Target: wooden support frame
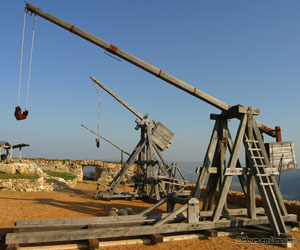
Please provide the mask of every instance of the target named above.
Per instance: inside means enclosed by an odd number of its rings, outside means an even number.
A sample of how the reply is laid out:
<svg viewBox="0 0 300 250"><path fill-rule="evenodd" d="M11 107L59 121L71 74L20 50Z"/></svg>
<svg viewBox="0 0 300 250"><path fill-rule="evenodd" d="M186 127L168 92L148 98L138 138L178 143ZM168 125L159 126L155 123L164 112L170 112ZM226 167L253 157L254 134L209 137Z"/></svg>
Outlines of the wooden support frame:
<svg viewBox="0 0 300 250"><path fill-rule="evenodd" d="M158 127L163 125L154 121L151 122L146 119L136 121L138 122L138 129L141 129L141 136L140 140L119 172L108 186L98 183L108 191L102 191L97 190L95 198L99 197L108 200L112 199L133 198L150 198L155 200L159 200L164 197L165 197L170 193L174 193L180 196L186 196L190 195L190 191L184 190L188 183L177 165L168 165L157 146L154 142L152 137ZM133 163L137 164L139 175L138 173L139 180L135 180L135 188L134 192L119 192L118 187L123 180L128 170Z"/></svg>
<svg viewBox="0 0 300 250"><path fill-rule="evenodd" d="M194 197L199 199L204 182L208 174L207 190L203 198L203 202L202 213L207 211L212 214L211 219L213 222L217 222L227 209L226 203L226 199L232 179L232 175L238 175L243 190L247 200L247 217L254 220L257 216L257 212L255 200L255 182L257 185L266 209L266 213L269 219L273 234L277 236L287 233L282 217L288 214L284 205L282 197L275 178L273 174L278 174L278 170L270 167L269 161L257 123L253 116L257 114L257 110L250 108L243 110L239 114L221 115L214 115L210 117L216 120L216 121L205 158L203 166L200 170ZM234 144L233 142L225 120L237 116L240 120L240 124ZM246 167L242 167L238 158L243 144L244 144L246 159ZM220 194L216 203L215 209L211 211L213 199L214 199L218 182ZM224 158L227 146L230 154L228 166L224 167ZM253 149L249 143L250 141L254 141L257 149ZM259 167L256 165L258 158L261 162ZM260 166L263 169L258 170Z"/></svg>

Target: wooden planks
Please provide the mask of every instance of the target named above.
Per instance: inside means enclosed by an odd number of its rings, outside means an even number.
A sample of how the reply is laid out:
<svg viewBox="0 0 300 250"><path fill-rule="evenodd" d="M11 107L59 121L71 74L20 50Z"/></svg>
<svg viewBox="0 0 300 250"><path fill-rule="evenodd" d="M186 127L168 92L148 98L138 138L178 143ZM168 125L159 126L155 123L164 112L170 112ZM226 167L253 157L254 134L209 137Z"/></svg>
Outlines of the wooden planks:
<svg viewBox="0 0 300 250"><path fill-rule="evenodd" d="M111 247L128 246L142 244L147 245L152 244L151 237L145 238L147 237L130 239L119 240L105 241L99 242L99 249L104 248ZM52 249L59 250L67 250L82 249L86 249L88 248L88 244L84 242L78 242L80 243L68 244L62 244L33 246L29 246L19 247L20 250L54 250ZM186 234L179 234L171 235L165 236L167 235L162 235L162 242L173 242L186 240L197 239L207 239L207 238L204 234L200 233L190 233Z"/></svg>
<svg viewBox="0 0 300 250"><path fill-rule="evenodd" d="M95 228L116 227L129 226L148 225L154 223L159 220L164 219L169 214L160 214L156 215L139 215L117 216L94 217L82 218L72 218L60 219L38 220L30 220L18 221L15 223L14 232L42 231L55 230L64 230L77 229ZM186 217L186 213L181 213L183 214L179 214L172 219L173 222L178 222L184 220Z"/></svg>
<svg viewBox="0 0 300 250"><path fill-rule="evenodd" d="M174 135L175 134L161 123L158 123L153 130L152 135L153 142L156 144L159 149L163 151L164 149L169 147L172 142L172 139Z"/></svg>
<svg viewBox="0 0 300 250"><path fill-rule="evenodd" d="M195 231L207 229L213 229L231 227L237 227L253 225L260 225L269 223L268 217L264 216L257 216L257 219L250 219L246 218L242 219L235 219L221 220L216 222L206 221L191 224L187 223L179 223L165 224L158 226L145 225L145 226L124 227L110 228L99 228L76 230L49 231L37 232L8 233L6 236L6 244L36 243L47 242L72 241L75 240L101 239L108 238L124 237L159 234L165 233L184 232ZM297 221L297 216L291 214L283 217L284 221Z"/></svg>
<svg viewBox="0 0 300 250"><path fill-rule="evenodd" d="M279 170L284 171L295 169L297 166L294 147L294 143L290 141L286 142L268 143L265 144L268 155L270 159L271 166L274 168L278 168Z"/></svg>
<svg viewBox="0 0 300 250"><path fill-rule="evenodd" d="M245 208L238 208L236 209L231 209L223 210L222 212L222 216L228 217L229 216L240 216L247 215L247 209ZM211 217L213 215L213 211L200 211L200 217ZM265 209L262 207L258 207L255 209L255 213L258 214L265 214Z"/></svg>

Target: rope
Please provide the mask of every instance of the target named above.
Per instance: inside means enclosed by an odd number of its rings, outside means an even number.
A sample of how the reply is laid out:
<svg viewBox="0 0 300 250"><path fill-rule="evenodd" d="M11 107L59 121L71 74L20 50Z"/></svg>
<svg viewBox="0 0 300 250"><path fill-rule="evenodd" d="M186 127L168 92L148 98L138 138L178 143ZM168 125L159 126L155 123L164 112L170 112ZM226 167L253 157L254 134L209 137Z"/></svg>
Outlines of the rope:
<svg viewBox="0 0 300 250"><path fill-rule="evenodd" d="M27 89L26 101L25 110L27 110L28 100L29 93L30 79L31 72L32 58L33 51L34 39L35 31L36 19L36 15L34 15L34 19L33 28L32 37L31 50L30 57L29 70L28 74Z"/></svg>
<svg viewBox="0 0 300 250"><path fill-rule="evenodd" d="M25 30L26 18L27 11L25 9L24 14L23 28L22 39L21 54L20 63L19 80L18 98L18 105L17 105L18 107L20 102L20 98L21 82L22 69L23 55L24 39Z"/></svg>
<svg viewBox="0 0 300 250"><path fill-rule="evenodd" d="M111 138L107 123L106 116L104 111L103 104L101 106L101 97L99 89L97 84L95 82L94 85L96 89L98 96L99 100L98 98L98 121L97 130L97 134L100 135L100 110L101 110L103 115L106 131L108 135L108 138L111 142ZM112 146L111 145L112 155L114 155L114 151ZM100 140L100 137L98 136L97 135L97 139Z"/></svg>
<svg viewBox="0 0 300 250"><path fill-rule="evenodd" d="M97 128L97 134L100 135L100 112L101 102L101 98L99 90L97 85L96 84L95 82L94 85L96 89L98 96L98 112L97 123L98 121ZM100 140L100 138L101 137L97 136L97 139Z"/></svg>
<svg viewBox="0 0 300 250"><path fill-rule="evenodd" d="M104 120L106 131L108 135L109 140L111 140L111 137L107 123L106 116L104 111L103 104L102 104L101 108ZM115 156L115 150L114 152L113 147L111 147L112 152L112 156Z"/></svg>

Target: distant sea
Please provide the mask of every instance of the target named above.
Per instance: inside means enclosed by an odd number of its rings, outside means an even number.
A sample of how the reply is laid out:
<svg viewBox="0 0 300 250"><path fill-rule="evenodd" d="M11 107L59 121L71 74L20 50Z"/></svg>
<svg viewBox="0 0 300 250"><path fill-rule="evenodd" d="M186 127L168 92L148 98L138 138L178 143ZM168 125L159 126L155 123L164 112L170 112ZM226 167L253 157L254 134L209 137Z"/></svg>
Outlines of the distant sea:
<svg viewBox="0 0 300 250"><path fill-rule="evenodd" d="M280 188L284 199L289 200L296 200L300 201L300 168L295 170L287 171L281 173ZM183 174L186 178L191 184L195 184L197 180L198 174L195 173L196 168L203 165L199 162L195 162L184 161L180 162L174 162L172 163L177 163ZM230 189L236 191L242 191L237 176L234 176ZM94 171L94 167L84 167L84 176L89 176L90 173ZM277 180L279 176L276 176Z"/></svg>

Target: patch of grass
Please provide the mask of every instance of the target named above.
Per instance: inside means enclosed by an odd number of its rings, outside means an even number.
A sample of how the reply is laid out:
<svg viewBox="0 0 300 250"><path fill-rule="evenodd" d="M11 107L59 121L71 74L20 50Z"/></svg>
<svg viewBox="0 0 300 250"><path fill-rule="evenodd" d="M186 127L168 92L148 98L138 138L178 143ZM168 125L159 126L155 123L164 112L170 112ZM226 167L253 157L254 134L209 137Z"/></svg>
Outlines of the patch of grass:
<svg viewBox="0 0 300 250"><path fill-rule="evenodd" d="M62 178L66 180L72 180L76 178L77 176L72 175L68 173L64 173L53 171L45 170L44 172L48 175L52 177L58 177Z"/></svg>
<svg viewBox="0 0 300 250"><path fill-rule="evenodd" d="M37 179L40 177L37 175L27 175L18 173L12 174L0 172L0 179Z"/></svg>
<svg viewBox="0 0 300 250"><path fill-rule="evenodd" d="M53 162L56 161L60 161L64 162L71 161L75 161L77 160L65 159L59 159L55 158L51 159L47 158L22 158L28 160L34 160L32 161L37 160L41 160Z"/></svg>

